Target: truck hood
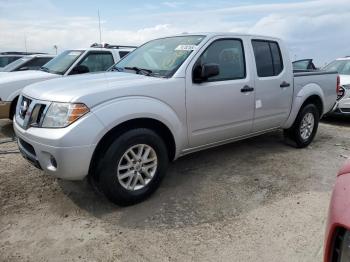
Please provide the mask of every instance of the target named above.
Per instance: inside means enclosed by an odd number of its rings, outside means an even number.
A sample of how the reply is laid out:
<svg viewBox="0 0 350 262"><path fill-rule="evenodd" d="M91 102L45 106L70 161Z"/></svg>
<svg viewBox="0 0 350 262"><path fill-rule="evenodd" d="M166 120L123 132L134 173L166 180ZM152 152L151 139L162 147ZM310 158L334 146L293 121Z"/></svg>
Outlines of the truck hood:
<svg viewBox="0 0 350 262"><path fill-rule="evenodd" d="M147 76L132 73L114 72L105 72L101 73L93 73L67 77L59 79L55 79L35 84L28 86L23 90L23 94L32 98L45 101L68 102L80 102L85 104L91 108L92 107L105 101L124 96L143 95L147 95L147 87L154 88L159 85L164 83L167 79Z"/></svg>
<svg viewBox="0 0 350 262"><path fill-rule="evenodd" d="M350 83L350 75L339 75L340 79L340 84L343 85L349 85Z"/></svg>
<svg viewBox="0 0 350 262"><path fill-rule="evenodd" d="M17 96L24 87L30 84L50 79L62 77L59 75L53 74L41 71L36 71L28 71L10 72L12 73L6 72L1 72L0 77L0 98L5 101L10 101Z"/></svg>
<svg viewBox="0 0 350 262"><path fill-rule="evenodd" d="M53 74L38 70L28 70L26 71L6 72L0 72L0 83L12 81L19 81L35 79L47 79L61 76L59 75Z"/></svg>

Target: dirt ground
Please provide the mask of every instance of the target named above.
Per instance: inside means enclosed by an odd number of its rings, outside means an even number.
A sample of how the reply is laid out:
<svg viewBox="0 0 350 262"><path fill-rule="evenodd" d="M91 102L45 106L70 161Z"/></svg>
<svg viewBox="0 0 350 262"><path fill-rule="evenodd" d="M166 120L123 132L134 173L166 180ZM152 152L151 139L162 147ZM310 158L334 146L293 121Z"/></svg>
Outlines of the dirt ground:
<svg viewBox="0 0 350 262"><path fill-rule="evenodd" d="M308 149L296 149L284 144L281 132L276 132L183 157L171 165L168 173L159 190L147 201L132 207L122 208L109 203L104 197L93 192L86 182L68 182L49 177L26 162L18 153L16 145L11 139L13 135L11 121L0 121L0 261L202 261L321 261L325 226L330 195L337 171L346 158L350 155L350 121L346 119L333 119L322 123L314 143Z"/></svg>

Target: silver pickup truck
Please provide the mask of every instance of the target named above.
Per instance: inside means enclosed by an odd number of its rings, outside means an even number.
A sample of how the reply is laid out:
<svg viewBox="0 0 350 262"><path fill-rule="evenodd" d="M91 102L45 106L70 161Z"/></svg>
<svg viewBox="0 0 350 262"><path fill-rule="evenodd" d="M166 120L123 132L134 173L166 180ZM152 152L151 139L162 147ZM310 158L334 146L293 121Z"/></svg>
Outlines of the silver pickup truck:
<svg viewBox="0 0 350 262"><path fill-rule="evenodd" d="M166 172L168 162L186 154L211 147L254 136L277 129L285 129L285 135L299 148L308 146L315 136L320 118L334 107L337 94L337 73L320 71L294 74L288 52L282 41L276 38L248 35L221 33L205 33L180 35L153 40L144 44L115 65L106 73L81 75L46 81L28 86L21 93L17 107L14 125L20 150L25 158L50 175L69 180L80 180L86 177L112 201L120 205L129 205L142 201L156 190Z"/></svg>

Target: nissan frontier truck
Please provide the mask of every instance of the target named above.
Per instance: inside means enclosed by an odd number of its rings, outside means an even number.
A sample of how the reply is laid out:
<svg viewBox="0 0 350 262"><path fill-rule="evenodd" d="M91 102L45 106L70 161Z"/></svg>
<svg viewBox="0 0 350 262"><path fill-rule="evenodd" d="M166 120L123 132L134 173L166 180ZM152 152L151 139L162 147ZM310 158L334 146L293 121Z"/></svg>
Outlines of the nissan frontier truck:
<svg viewBox="0 0 350 262"><path fill-rule="evenodd" d="M130 205L144 200L156 190L165 174L169 162L189 153L258 135L278 129L283 129L285 136L299 148L309 146L316 134L320 118L335 106L339 82L337 73L323 71L294 73L288 53L288 49L279 38L229 33L199 33L195 34L184 34L152 40L138 48L112 67L107 73L89 74L51 80L31 85L23 89L19 98L14 123L19 148L25 158L51 176L71 180L81 180L86 177L113 202L119 205Z"/></svg>

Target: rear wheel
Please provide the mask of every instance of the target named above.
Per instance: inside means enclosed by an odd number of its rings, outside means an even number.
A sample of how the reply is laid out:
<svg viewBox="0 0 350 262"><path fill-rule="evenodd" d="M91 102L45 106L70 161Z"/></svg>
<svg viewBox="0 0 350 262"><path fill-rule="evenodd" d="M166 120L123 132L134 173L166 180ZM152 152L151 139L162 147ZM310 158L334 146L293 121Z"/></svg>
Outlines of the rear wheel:
<svg viewBox="0 0 350 262"><path fill-rule="evenodd" d="M149 129L139 128L127 132L121 135L110 145L101 161L99 166L100 174L99 179L100 183L100 187L109 200L121 206L131 205L143 201L153 193L158 187L166 172L169 160L166 146L162 138L153 131Z"/></svg>
<svg viewBox="0 0 350 262"><path fill-rule="evenodd" d="M308 104L303 107L298 114L296 119L292 127L288 129L284 130L285 136L290 139L295 143L296 147L301 148L307 147L313 140L316 134L318 128L319 120L319 113L317 107L313 104Z"/></svg>

